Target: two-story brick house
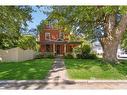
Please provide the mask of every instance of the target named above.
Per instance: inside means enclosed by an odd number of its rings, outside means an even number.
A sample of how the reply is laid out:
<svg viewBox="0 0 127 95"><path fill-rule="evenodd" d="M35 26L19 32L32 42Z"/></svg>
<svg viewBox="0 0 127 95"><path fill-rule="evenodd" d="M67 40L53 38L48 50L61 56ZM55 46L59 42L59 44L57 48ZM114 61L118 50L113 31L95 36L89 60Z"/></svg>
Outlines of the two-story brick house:
<svg viewBox="0 0 127 95"><path fill-rule="evenodd" d="M68 53L72 53L74 47L78 46L80 43L81 42L75 41L69 41L69 39L67 37L70 35L61 31L63 30L59 29L58 29L48 26L49 25L45 26L41 32L40 33L40 50L42 53L43 54L47 52L50 52L54 54L55 55L66 55Z"/></svg>

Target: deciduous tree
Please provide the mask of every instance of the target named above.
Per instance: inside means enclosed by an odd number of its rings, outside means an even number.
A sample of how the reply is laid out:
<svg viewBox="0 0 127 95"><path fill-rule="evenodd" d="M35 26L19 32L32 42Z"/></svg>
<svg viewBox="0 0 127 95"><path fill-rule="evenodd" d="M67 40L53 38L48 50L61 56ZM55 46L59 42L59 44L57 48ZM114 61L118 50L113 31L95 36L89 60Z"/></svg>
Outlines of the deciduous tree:
<svg viewBox="0 0 127 95"><path fill-rule="evenodd" d="M53 7L53 11L50 14L48 18L50 21L57 20L58 20L58 24L74 32L78 32L83 33L88 37L93 39L98 38L102 46L104 52L103 57L105 60L113 62L117 61L117 57L116 57L118 46L126 29L127 25L127 7L125 6L55 6L57 7Z"/></svg>
<svg viewBox="0 0 127 95"><path fill-rule="evenodd" d="M3 49L15 47L18 45L18 41L20 36L21 36L21 31L24 31L25 30L27 25L27 21L31 21L32 19L31 17L32 7L28 6L0 6L0 48Z"/></svg>

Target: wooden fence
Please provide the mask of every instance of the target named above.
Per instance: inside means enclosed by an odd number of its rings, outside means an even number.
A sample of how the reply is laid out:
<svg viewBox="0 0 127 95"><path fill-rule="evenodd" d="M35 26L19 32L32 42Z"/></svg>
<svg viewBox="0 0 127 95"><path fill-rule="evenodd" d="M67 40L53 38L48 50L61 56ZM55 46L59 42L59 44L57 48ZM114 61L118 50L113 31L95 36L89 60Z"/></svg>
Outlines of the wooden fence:
<svg viewBox="0 0 127 95"><path fill-rule="evenodd" d="M0 61L4 62L11 61L16 62L28 60L34 59L35 55L35 51L31 50L24 50L18 47L16 48L15 48L4 50L0 49Z"/></svg>

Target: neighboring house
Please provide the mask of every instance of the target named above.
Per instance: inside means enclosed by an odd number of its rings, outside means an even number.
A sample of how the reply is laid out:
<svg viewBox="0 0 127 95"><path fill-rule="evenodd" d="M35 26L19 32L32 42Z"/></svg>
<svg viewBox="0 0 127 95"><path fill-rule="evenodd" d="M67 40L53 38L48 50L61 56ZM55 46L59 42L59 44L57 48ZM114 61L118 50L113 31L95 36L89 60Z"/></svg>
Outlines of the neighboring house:
<svg viewBox="0 0 127 95"><path fill-rule="evenodd" d="M103 54L103 50L101 45L99 41L96 41L92 43L92 49L96 54L101 55ZM118 59L123 58L127 58L127 54L124 49L121 48L119 44L117 52L117 57Z"/></svg>
<svg viewBox="0 0 127 95"><path fill-rule="evenodd" d="M68 36L71 35L63 32L62 31L61 29L57 29L52 27L48 25L47 25L42 29L44 30L40 31L40 50L43 54L48 52L52 53L56 55L56 54L61 55L65 55L69 53L72 53L74 47L78 46L80 43L79 41L69 41Z"/></svg>
<svg viewBox="0 0 127 95"><path fill-rule="evenodd" d="M103 50L101 45L99 41L96 41L92 43L92 49L96 54L101 55L103 54Z"/></svg>
<svg viewBox="0 0 127 95"><path fill-rule="evenodd" d="M119 59L123 58L127 58L127 53L122 47L121 49L119 45L118 47L117 54L117 58Z"/></svg>

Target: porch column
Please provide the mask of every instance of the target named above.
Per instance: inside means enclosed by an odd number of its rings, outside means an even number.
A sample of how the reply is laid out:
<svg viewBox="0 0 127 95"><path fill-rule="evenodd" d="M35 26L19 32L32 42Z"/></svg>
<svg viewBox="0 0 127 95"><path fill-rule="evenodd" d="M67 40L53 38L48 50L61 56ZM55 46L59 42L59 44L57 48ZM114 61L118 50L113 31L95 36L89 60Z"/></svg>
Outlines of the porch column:
<svg viewBox="0 0 127 95"><path fill-rule="evenodd" d="M66 55L66 44L64 44L64 55Z"/></svg>
<svg viewBox="0 0 127 95"><path fill-rule="evenodd" d="M53 52L55 55L55 42L53 45Z"/></svg>

